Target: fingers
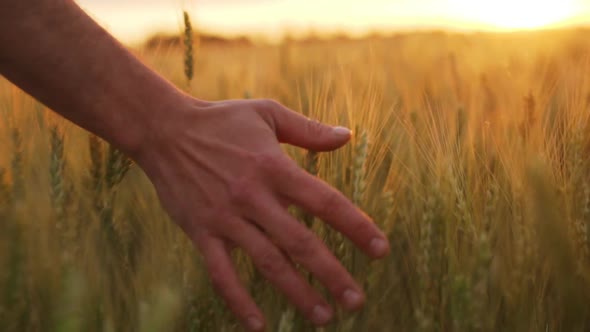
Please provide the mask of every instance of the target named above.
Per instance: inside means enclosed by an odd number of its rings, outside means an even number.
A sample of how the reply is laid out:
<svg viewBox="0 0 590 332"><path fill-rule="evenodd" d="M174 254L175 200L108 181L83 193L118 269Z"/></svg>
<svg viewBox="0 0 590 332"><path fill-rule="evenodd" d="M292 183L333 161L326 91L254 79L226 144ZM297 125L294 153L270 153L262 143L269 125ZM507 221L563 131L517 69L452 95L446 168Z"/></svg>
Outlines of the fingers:
<svg viewBox="0 0 590 332"><path fill-rule="evenodd" d="M379 258L386 256L390 250L387 238L372 221L372 220L340 192L321 180L300 169L295 162L287 163L281 169L277 169L275 178L277 182L276 190L280 191L286 198L322 220L347 237L369 256Z"/></svg>
<svg viewBox="0 0 590 332"><path fill-rule="evenodd" d="M252 259L255 265L263 276L276 286L280 291L284 293L288 300L292 303L312 322L317 325L323 325L327 323L332 319L333 311L329 305L304 279L284 254L263 234L252 225L244 221L239 221L227 226L232 227L232 240L236 242Z"/></svg>
<svg viewBox="0 0 590 332"><path fill-rule="evenodd" d="M212 285L220 296L224 299L230 309L248 330L253 331L264 331L264 320L263 315L240 281L233 267L233 263L229 254L226 244L220 239L209 237L199 241L198 246L202 252Z"/></svg>
<svg viewBox="0 0 590 332"><path fill-rule="evenodd" d="M316 277L344 307L350 310L359 309L363 304L365 299L362 290L348 272L318 237L310 230L299 222L282 207L279 200L273 197L270 192L260 191L258 195L252 198L250 207L249 216L272 237L285 252L295 261L299 263Z"/></svg>
<svg viewBox="0 0 590 332"><path fill-rule="evenodd" d="M309 119L304 116L289 109L275 101L265 100L264 111L269 115L273 122L276 132L277 137L280 142L289 144L316 151L330 151L339 148L349 141L352 133L349 129L342 127L334 127L315 121Z"/></svg>

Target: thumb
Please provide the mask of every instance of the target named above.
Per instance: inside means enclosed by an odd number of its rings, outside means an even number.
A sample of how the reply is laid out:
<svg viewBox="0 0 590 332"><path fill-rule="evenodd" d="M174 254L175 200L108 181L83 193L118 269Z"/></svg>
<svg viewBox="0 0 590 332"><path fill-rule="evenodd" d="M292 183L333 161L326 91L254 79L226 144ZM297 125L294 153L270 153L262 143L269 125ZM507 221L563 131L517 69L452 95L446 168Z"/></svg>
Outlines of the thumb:
<svg viewBox="0 0 590 332"><path fill-rule="evenodd" d="M277 137L280 142L319 152L324 151L330 151L341 147L349 141L352 135L352 131L344 127L333 127L310 119L281 105L279 107L275 107L271 113L274 121Z"/></svg>

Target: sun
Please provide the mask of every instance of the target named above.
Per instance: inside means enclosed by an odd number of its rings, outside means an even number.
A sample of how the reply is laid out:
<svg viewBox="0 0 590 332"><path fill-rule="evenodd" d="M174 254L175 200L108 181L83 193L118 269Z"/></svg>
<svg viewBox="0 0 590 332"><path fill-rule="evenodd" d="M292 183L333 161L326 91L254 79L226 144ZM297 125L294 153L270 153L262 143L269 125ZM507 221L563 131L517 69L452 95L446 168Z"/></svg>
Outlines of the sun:
<svg viewBox="0 0 590 332"><path fill-rule="evenodd" d="M562 22L576 15L579 0L496 0L492 1L476 0L451 0L454 8L462 18L477 24L500 30L509 30L532 29L545 27Z"/></svg>

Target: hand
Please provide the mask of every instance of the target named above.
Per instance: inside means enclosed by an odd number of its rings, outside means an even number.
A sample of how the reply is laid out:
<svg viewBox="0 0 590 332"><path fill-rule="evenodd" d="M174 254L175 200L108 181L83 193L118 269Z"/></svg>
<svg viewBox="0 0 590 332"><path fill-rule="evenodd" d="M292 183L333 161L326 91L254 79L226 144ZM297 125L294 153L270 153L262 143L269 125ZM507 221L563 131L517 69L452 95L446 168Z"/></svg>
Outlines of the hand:
<svg viewBox="0 0 590 332"><path fill-rule="evenodd" d="M226 101L209 103L190 99L174 117L163 123L161 131L136 159L154 184L164 208L190 238L203 256L213 286L224 299L231 310L250 331L264 330L264 318L261 312L239 280L233 266L229 251L232 246L239 246L250 256L262 275L275 285L309 319L319 326L328 323L334 315L331 307L306 281L297 271L291 261L300 264L315 276L346 309L355 310L363 305L365 297L361 288L319 238L287 212L286 206L294 204L315 215L352 240L359 248L372 257L383 257L389 252L389 245L383 233L341 193L303 170L281 150L280 143L286 143L317 151L333 150L347 143L352 135L348 129L328 126L312 121L274 101L264 100Z"/></svg>

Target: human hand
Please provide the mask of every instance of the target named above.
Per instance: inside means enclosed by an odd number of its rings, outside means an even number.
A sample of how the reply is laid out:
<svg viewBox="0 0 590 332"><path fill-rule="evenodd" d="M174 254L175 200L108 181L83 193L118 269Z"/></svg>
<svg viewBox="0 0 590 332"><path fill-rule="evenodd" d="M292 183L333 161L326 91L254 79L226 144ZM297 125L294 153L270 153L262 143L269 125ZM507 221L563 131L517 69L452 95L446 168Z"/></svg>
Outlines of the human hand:
<svg viewBox="0 0 590 332"><path fill-rule="evenodd" d="M161 128L135 159L153 182L163 206L174 220L190 238L203 256L213 286L245 327L253 331L264 330L264 316L237 277L230 254L231 247L240 247L250 256L262 275L275 285L305 316L317 325L323 325L329 322L334 314L332 308L306 281L298 272L291 261L299 264L313 274L345 309L356 310L364 304L365 296L361 288L320 239L310 230L288 213L286 206L294 204L313 214L350 239L369 256L377 258L385 256L389 251L387 239L371 220L338 191L303 170L281 150L280 143L286 143L316 151L329 151L340 147L350 140L351 134L348 129L328 126L312 121L274 101L266 100L244 100L209 102L188 99L183 107L163 122Z"/></svg>

